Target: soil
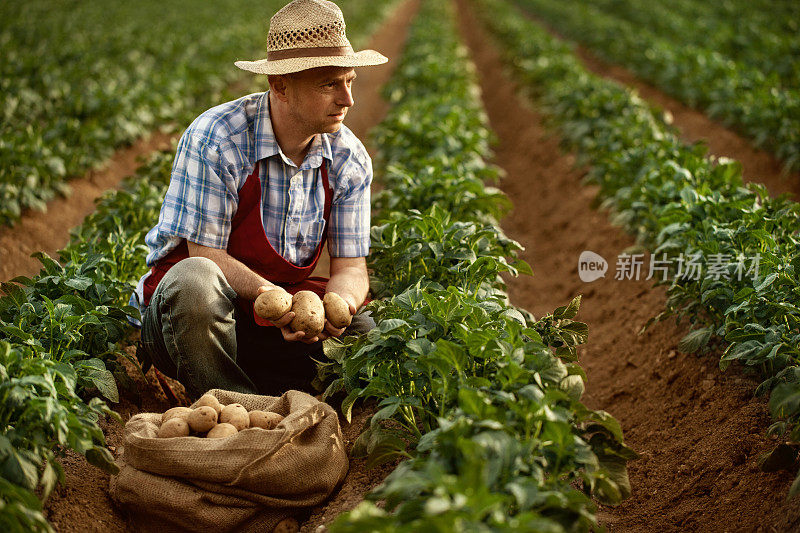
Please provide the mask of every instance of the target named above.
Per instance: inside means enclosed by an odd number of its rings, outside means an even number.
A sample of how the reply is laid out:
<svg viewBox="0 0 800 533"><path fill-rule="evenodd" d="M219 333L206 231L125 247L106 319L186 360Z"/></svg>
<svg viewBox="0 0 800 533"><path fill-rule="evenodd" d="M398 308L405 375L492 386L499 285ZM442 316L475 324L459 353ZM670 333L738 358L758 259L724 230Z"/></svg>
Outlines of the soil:
<svg viewBox="0 0 800 533"><path fill-rule="evenodd" d="M136 167L136 157L162 147L171 140L168 136L157 135L119 152L101 174L91 173L84 179L71 182L74 192L71 198L49 204L47 213L30 213L20 226L8 232L9 250L18 250L21 242L32 251L44 249L53 254L68 242L68 233L65 229L61 235L43 235L53 228L68 228L77 225L92 209L93 199L109 188L116 187L123 178L133 173ZM86 463L84 456L68 451L61 461L65 474L65 482L56 489L45 505L45 515L58 532L103 532L132 531L123 512L115 507L108 494L109 475ZM346 123L361 140L368 140L368 130L382 120L388 107L380 95L380 88L391 76L403 47L408 26L418 7L418 0L408 0L401 3L374 35L367 47L379 51L391 59L386 65L362 70L354 87L354 98L358 103L347 115ZM162 412L175 405L189 405L189 400L179 382L164 378L176 394L178 402L170 401L160 386L153 368L143 377L127 359L120 359L134 383L134 390L122 392L122 401L111 407L121 416L123 423L107 418L100 423L112 453L119 455L123 445L123 424L132 416L140 412ZM351 459L349 474L327 503L298 517L301 521L301 531L313 531L320 525L330 522L340 513L354 508L368 491L380 483L394 468L394 463L368 470L363 459ZM340 419L345 441L349 450L374 409L372 405L357 405L353 410L352 422ZM3 249L3 280L18 275L31 275L38 271L38 267L25 261L22 252L16 255ZM328 262L322 262L314 274L327 275ZM129 355L135 355L134 345L127 348ZM24 227L35 228L27 232L19 232Z"/></svg>
<svg viewBox="0 0 800 533"><path fill-rule="evenodd" d="M540 316L582 294L582 306L577 318L589 324L589 342L580 350L580 361L589 376L584 402L591 408L607 410L621 422L627 441L642 457L628 466L634 495L617 508L602 508L598 518L611 531L784 531L800 529L800 508L785 499L794 475L790 472L761 473L755 464L759 455L775 444L764 433L770 422L765 399L752 397L758 381L733 368L722 374L717 368L718 353L700 357L678 353L676 343L688 330L688 325L662 321L638 335L645 322L665 308L665 291L646 280L617 280L611 275L588 284L581 281L576 268L580 252L591 249L615 265L615 257L635 243L631 237L608 222L608 215L591 207L598 189L580 185L584 171L574 166L575 157L560 150L558 136L543 127L541 114L518 95L516 85L501 66L499 53L483 27L477 22L466 0L458 0L462 33L476 62L483 98L492 128L498 137L494 161L508 173L499 186L518 206L501 222L506 233L527 248L522 257L532 265L535 276L508 280L511 302ZM701 132L711 140L731 133L708 120ZM759 165L744 151L734 154L749 169ZM675 114L675 126L682 128L682 115Z"/></svg>

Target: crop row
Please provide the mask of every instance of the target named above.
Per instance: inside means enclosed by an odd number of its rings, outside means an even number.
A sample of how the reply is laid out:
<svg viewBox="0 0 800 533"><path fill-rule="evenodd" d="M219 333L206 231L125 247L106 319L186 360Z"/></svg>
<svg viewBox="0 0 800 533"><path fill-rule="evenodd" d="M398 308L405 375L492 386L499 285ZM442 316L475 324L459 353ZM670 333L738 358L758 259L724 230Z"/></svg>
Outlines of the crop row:
<svg viewBox="0 0 800 533"><path fill-rule="evenodd" d="M587 72L570 48L508 4L498 0L477 0L483 20L503 46L505 59L530 95L537 99L553 124L557 125L566 146L578 152L580 163L592 165L586 179L599 185L603 206L614 210L613 221L634 234L638 243L652 251L651 260L660 262L654 278L667 287L667 309L655 321L671 316L690 319L693 329L678 345L684 352L722 350L720 366L723 370L736 361L763 377L758 394L771 393L770 408L777 422L769 429L796 443L800 437L800 304L800 206L783 197L771 198L763 185L743 184L740 165L734 160L711 158L703 147L682 145L675 131L630 91ZM797 450L780 445L767 459L766 468L778 467L776 453L790 464ZM796 481L791 494L800 490L800 481Z"/></svg>
<svg viewBox="0 0 800 533"><path fill-rule="evenodd" d="M117 146L131 142L167 122L183 123L218 99L223 90L238 74L230 58L250 54L264 29L253 23L252 5L239 0L197 6L188 2L165 3L151 0L132 4L105 1L89 3L15 2L3 3L0 14L5 22L0 37L0 53L5 58L0 67L0 109L3 113L0 128L0 225L11 224L26 208L43 208L48 200L69 190L65 180L105 161ZM270 4L258 6L262 18L268 16ZM225 19L225 27L210 32L208 28Z"/></svg>
<svg viewBox="0 0 800 533"><path fill-rule="evenodd" d="M119 401L119 388L126 389L129 395L138 395L119 360L129 356L123 348L131 331L128 316L136 311L126 305L136 280L146 271L144 235L156 222L169 178L173 154L165 152L154 155L121 190L106 195L80 227L72 232L70 243L62 250L58 261L39 253L42 271L33 278L20 277L3 284L0 299L0 494L0 530L9 532L51 531L41 512L42 504L58 482L63 482L63 473L57 458L68 448L85 455L89 462L113 473L115 467L98 422L101 416L116 416L97 395L113 402ZM394 3L377 3L364 0L351 0L343 6L350 23L349 34L357 44L380 22ZM216 78L206 80L204 102L219 88ZM212 41L224 38L207 31Z"/></svg>
<svg viewBox="0 0 800 533"><path fill-rule="evenodd" d="M699 107L725 124L736 128L752 139L755 145L776 155L790 171L800 169L800 85L782 87L776 74L767 74L759 68L732 59L711 48L685 42L680 38L664 38L645 26L617 18L615 12L581 3L552 0L516 0L520 4L564 34L586 45L606 60L624 65L641 77L692 107ZM684 23L681 34L700 34L703 30L695 20Z"/></svg>
<svg viewBox="0 0 800 533"><path fill-rule="evenodd" d="M668 5L660 4L644 5L633 0L594 0L592 6L615 18L624 20L634 27L648 30L652 35L678 46L692 45L711 51L760 71L776 87L800 87L800 64L796 59L800 53L800 41L796 37L798 29L796 19L794 32L781 30L775 27L785 21L775 11L775 6L766 12L743 12L742 7L726 3L697 2L693 0L675 0ZM726 14L715 10L711 5L728 7L732 11ZM794 17L800 16L797 6L791 7L788 2L784 7L788 11L795 10Z"/></svg>
<svg viewBox="0 0 800 533"><path fill-rule="evenodd" d="M127 316L133 311L125 305L137 276L143 274L145 249L141 243L145 233L157 220L160 202L165 192L171 158L167 153L141 168L125 190L105 197L77 231L58 262L44 255L39 256L44 269L32 279L17 278L1 286L6 295L0 297L0 349L2 369L0 376L0 415L2 419L0 466L2 473L0 525L4 531L51 531L41 514L41 503L35 494L38 486L44 501L63 476L57 457L67 448L85 455L90 462L112 473L115 468L98 421L101 416L114 413L92 391L97 391L110 401L119 401L117 379L123 385L129 381L117 357L127 356L120 346L130 331Z"/></svg>
<svg viewBox="0 0 800 533"><path fill-rule="evenodd" d="M107 1L86 3L37 1L1 3L0 18L5 21L0 31L0 174L0 226L13 224L26 208L42 209L56 194L68 194L67 179L103 163L118 146L129 143L160 126L175 128L177 124L187 124L197 113L231 95L225 88L244 75L232 65L233 60L263 56L267 18L286 2L277 0L257 4L241 0L198 4L186 1L164 3L154 0L125 3ZM341 3L350 27L360 29L381 20L376 14L388 4L365 9L363 0L348 0ZM358 37L368 35L360 30Z"/></svg>
<svg viewBox="0 0 800 533"><path fill-rule="evenodd" d="M329 396L343 391L342 411L348 418L354 401L377 401L377 410L354 445L353 453L366 455L368 465L405 458L383 484L367 496L368 502L336 519L330 531L586 531L597 526L592 495L613 504L629 495L626 462L636 455L624 445L619 424L607 413L587 409L581 402L585 376L577 361L577 346L587 339L587 325L572 320L578 310L579 298L539 319L509 304L501 274L529 273L529 266L515 258L520 245L504 236L495 219L508 208L508 199L483 183L498 178L498 169L487 164L491 136L475 80L475 71L458 39L451 2L426 0L410 31L404 54L385 93L393 105L374 136L379 152L376 167L385 187L376 200L370 265L375 299L369 306L378 327L366 335L329 342L326 352L332 361L320 369Z"/></svg>
<svg viewBox="0 0 800 533"><path fill-rule="evenodd" d="M729 21L732 25L745 26L755 26L764 33L781 36L796 35L800 27L800 6L794 2L775 2L771 0L731 0L724 2L714 3L701 0L679 0L673 4L676 12L687 18L708 18L715 17L719 19Z"/></svg>

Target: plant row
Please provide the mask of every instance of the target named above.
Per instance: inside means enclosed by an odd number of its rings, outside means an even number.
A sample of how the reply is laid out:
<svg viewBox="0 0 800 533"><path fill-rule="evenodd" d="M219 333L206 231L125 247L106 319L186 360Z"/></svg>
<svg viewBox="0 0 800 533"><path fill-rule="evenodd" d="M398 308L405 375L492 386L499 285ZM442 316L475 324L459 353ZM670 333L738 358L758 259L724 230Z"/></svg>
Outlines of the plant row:
<svg viewBox="0 0 800 533"><path fill-rule="evenodd" d="M498 178L498 168L488 165L490 135L472 67L458 38L451 3L439 0L426 0L411 28L405 52L385 93L393 106L375 134L379 173L385 188L377 197L369 262L374 299L368 306L378 326L366 335L327 342L326 351L330 361L320 367L320 378L329 384L325 397L344 392L342 411L348 417L355 401L375 401L378 407L354 445L353 453L366 455L368 465L407 458L358 508L337 518L330 531L587 531L597 526L592 495L613 504L629 495L626 464L636 454L625 446L619 424L607 413L587 409L580 401L586 377L577 362L577 346L587 339L587 325L572 320L578 311L579 298L539 320L509 303L501 274L530 273L528 265L516 258L520 245L504 236L495 219L507 210L509 200L483 183Z"/></svg>
<svg viewBox="0 0 800 533"><path fill-rule="evenodd" d="M5 294L0 299L0 443L0 503L0 528L4 531L51 531L41 512L42 502L64 477L58 459L68 448L85 455L89 462L110 472L115 472L113 458L106 448L104 436L98 422L103 415L116 416L96 394L114 402L119 401L118 379L123 386L130 381L117 358L128 357L121 347L130 331L128 316L135 311L125 305L134 285L132 281L144 273L145 248L142 243L145 233L157 220L161 200L165 192L172 156L163 152L149 164L140 168L125 190L103 197L96 210L72 236L70 244L61 252L60 262L40 253L43 270L32 279L20 277L1 285Z"/></svg>
<svg viewBox="0 0 800 533"><path fill-rule="evenodd" d="M800 170L800 85L783 87L776 74L767 74L768 65L761 69L730 58L713 49L673 36L665 38L643 25L618 18L613 11L580 3L551 0L518 0L518 4L528 9L568 37L583 43L606 60L624 65L643 79L652 83L690 106L702 108L711 116L739 130L754 141L755 145L772 153L783 162L787 170ZM683 23L680 34L701 34L704 30L695 19ZM665 16L671 19L670 10L664 10ZM790 46L796 47L797 40L793 38Z"/></svg>
<svg viewBox="0 0 800 533"><path fill-rule="evenodd" d="M592 165L586 179L599 185L602 205L614 211L613 221L634 234L639 244L649 249L664 273L655 273L657 282L667 286L667 309L655 321L671 316L688 319L693 329L678 345L684 352L722 350L720 366L723 370L736 361L764 378L756 393L771 393L770 406L776 422L769 430L784 435L791 443L800 440L800 271L800 206L784 197L771 198L763 185L743 184L740 165L734 160L711 158L704 147L683 145L673 130L632 92L587 72L570 48L525 17L515 8L500 0L477 0L483 20L503 46L505 58L528 93L539 102L551 122L559 128L566 147L578 151L580 164ZM783 446L775 450L793 460ZM775 453L766 458L774 466ZM792 495L800 488L796 480Z"/></svg>
<svg viewBox="0 0 800 533"><path fill-rule="evenodd" d="M47 201L70 190L66 180L103 163L118 146L132 142L160 126L174 128L187 123L200 111L232 96L226 88L235 80L250 79L233 65L234 60L262 56L268 17L286 2L274 0L256 5L242 0L198 4L186 1L164 3L152 0L129 3L107 1L86 3L35 1L2 3L0 15L4 22L0 35L0 134L0 226L13 224L26 208L44 209ZM341 3L347 20L362 38L368 26L380 20L390 1L373 7L363 0L349 0Z"/></svg>
<svg viewBox="0 0 800 533"><path fill-rule="evenodd" d="M748 25L752 24L760 28L764 33L780 35L795 35L800 29L800 6L794 2L775 2L771 0L730 0L726 2L714 3L697 0L680 0L674 3L675 11L688 18L697 17L715 17L736 24L742 23Z"/></svg>
<svg viewBox="0 0 800 533"><path fill-rule="evenodd" d="M0 484L0 531L52 531L42 514L42 502L64 478L58 459L68 448L85 455L89 462L113 473L115 467L98 422L105 415L116 416L98 396L118 403L121 387L130 396L138 395L119 358L130 357L123 349L132 330L128 318L139 312L126 305L134 286L146 269L144 235L156 223L169 178L174 153L158 152L125 183L123 189L104 196L82 226L72 232L70 244L62 250L58 261L39 253L42 271L33 278L20 277L3 284L0 299ZM350 23L349 33L355 43L361 43L394 4L352 0L342 6ZM206 80L205 91L215 94L219 86L215 78ZM208 37L213 40L226 40L224 36Z"/></svg>
<svg viewBox="0 0 800 533"><path fill-rule="evenodd" d="M767 11L747 11L744 6L733 3L702 3L691 0L676 0L667 6L662 4L643 5L633 0L595 0L592 6L637 28L645 29L658 38L682 46L689 44L711 51L760 71L768 82L777 87L800 88L800 64L796 59L800 53L800 42L797 38L797 20L794 21L794 31L782 31L780 26L784 20L775 11L775 7ZM800 16L800 10L786 2L784 6L788 20ZM721 11L715 8L723 6L728 9Z"/></svg>

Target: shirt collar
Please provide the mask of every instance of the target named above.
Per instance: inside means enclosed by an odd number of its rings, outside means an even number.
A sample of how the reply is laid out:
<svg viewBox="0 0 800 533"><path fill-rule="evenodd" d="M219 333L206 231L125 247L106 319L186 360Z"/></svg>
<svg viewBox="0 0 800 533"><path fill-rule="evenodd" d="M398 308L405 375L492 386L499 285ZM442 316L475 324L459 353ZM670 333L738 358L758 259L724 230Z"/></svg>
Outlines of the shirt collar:
<svg viewBox="0 0 800 533"><path fill-rule="evenodd" d="M281 150L275 137L269 110L269 90L262 95L258 103L254 126L255 155L257 161L279 155L284 162L291 166L296 166ZM312 144L299 170L321 167L323 157L331 164L332 160L332 148L327 134L317 134L312 141Z"/></svg>

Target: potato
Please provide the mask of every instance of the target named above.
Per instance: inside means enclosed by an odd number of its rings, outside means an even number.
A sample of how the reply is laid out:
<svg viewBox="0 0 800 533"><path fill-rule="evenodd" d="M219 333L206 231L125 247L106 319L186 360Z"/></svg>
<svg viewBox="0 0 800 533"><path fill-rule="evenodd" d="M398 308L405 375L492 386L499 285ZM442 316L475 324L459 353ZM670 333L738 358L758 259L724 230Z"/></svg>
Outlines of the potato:
<svg viewBox="0 0 800 533"><path fill-rule="evenodd" d="M255 300L254 309L257 314L262 317L269 320L278 320L287 313L292 310L292 297L288 292L283 289L272 289L259 294Z"/></svg>
<svg viewBox="0 0 800 533"><path fill-rule="evenodd" d="M247 410L241 404L236 403L230 404L224 407L220 415L220 423L228 423L234 426L239 431L248 428L250 424L249 416Z"/></svg>
<svg viewBox="0 0 800 533"><path fill-rule="evenodd" d="M250 427L256 427L268 430L274 429L284 417L275 412L267 412L260 410L252 410L249 414Z"/></svg>
<svg viewBox="0 0 800 533"><path fill-rule="evenodd" d="M174 417L163 423L159 429L157 435L160 438L167 438L188 436L190 432L190 429L187 421L179 417Z"/></svg>
<svg viewBox="0 0 800 533"><path fill-rule="evenodd" d="M208 406L214 408L218 415L222 411L222 406L216 397L211 394L207 393L200 397L196 404L197 407L204 406Z"/></svg>
<svg viewBox="0 0 800 533"><path fill-rule="evenodd" d="M329 292L324 295L323 302L326 319L336 328L343 328L349 326L352 320L352 316L350 312L348 303L342 297L335 293Z"/></svg>
<svg viewBox="0 0 800 533"><path fill-rule="evenodd" d="M207 438L224 438L232 436L238 433L237 429L234 425L227 423L219 423L210 430L207 435Z"/></svg>
<svg viewBox="0 0 800 533"><path fill-rule="evenodd" d="M287 517L277 523L273 530L273 533L295 533L299 532L299 524L296 519L291 517Z"/></svg>
<svg viewBox="0 0 800 533"><path fill-rule="evenodd" d="M213 407L205 406L200 406L192 411L189 415L187 420L190 428L195 432L200 433L208 431L214 427L217 423L217 412Z"/></svg>
<svg viewBox="0 0 800 533"><path fill-rule="evenodd" d="M188 416L192 411L192 409L188 407L178 406L180 407L175 407L168 410L162 414L161 424L163 424L169 420L177 417L186 420Z"/></svg>
<svg viewBox="0 0 800 533"><path fill-rule="evenodd" d="M292 299L293 301L292 310L296 315L290 324L292 331L302 331L306 333L306 338L313 338L324 330L325 316L325 311L321 300L317 294L311 291L304 290L296 293Z"/></svg>

